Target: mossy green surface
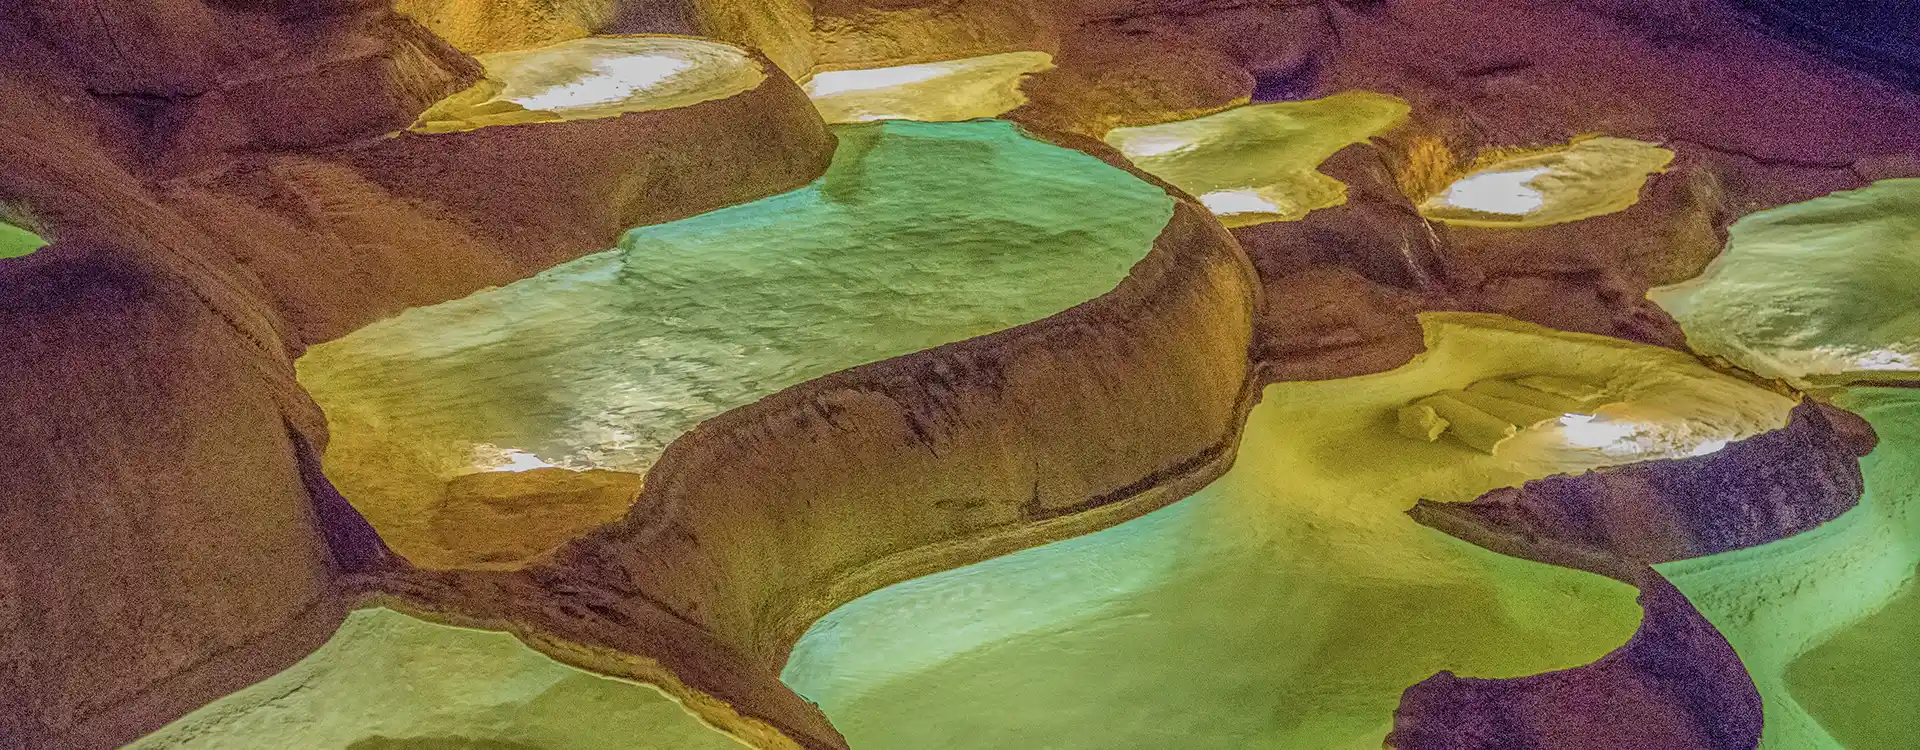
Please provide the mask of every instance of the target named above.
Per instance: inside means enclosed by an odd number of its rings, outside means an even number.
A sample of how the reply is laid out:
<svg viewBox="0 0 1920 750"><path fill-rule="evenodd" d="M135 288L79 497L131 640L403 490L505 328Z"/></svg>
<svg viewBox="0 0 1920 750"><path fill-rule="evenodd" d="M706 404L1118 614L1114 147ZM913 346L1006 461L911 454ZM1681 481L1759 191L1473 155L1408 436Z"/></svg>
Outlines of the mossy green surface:
<svg viewBox="0 0 1920 750"><path fill-rule="evenodd" d="M813 377L1038 320L1109 292L1145 254L1172 216L1172 198L1152 184L1082 153L1030 139L1003 121L925 124L897 121L839 128L840 147L826 176L804 189L627 234L620 249L576 260L530 279L440 305L412 310L311 350L299 363L300 379L327 412L333 438L325 460L328 475L402 553L424 564L446 564L418 546L409 531L451 476L510 465L646 471L666 444L702 420Z"/></svg>
<svg viewBox="0 0 1920 750"><path fill-rule="evenodd" d="M1648 296L1679 321L1695 351L1724 357L1758 374L1801 382L1844 383L1883 377L1920 378L1920 178L1882 180L1860 190L1845 191L1748 215L1732 225L1726 251L1697 279L1652 291Z"/></svg>
<svg viewBox="0 0 1920 750"><path fill-rule="evenodd" d="M0 259L22 257L31 253L48 244L43 238L34 232L0 220Z"/></svg>
<svg viewBox="0 0 1920 750"><path fill-rule="evenodd" d="M1404 511L1422 497L1457 501L1548 474L1691 450L1692 443L1737 438L1783 425L1792 401L1707 370L1682 353L1592 336L1554 332L1492 315L1423 315L1431 348L1412 363L1392 372L1352 379L1272 384L1250 416L1233 470L1193 497L1113 528L881 589L826 616L800 640L782 677L821 706L857 750L1049 748L1053 750L1232 750L1296 748L1378 750L1402 690L1444 668L1466 676L1511 677L1576 666L1597 659L1629 638L1640 620L1632 588L1598 576L1502 556L1416 524ZM1394 428L1397 409L1413 398L1491 378L1549 375L1602 384L1620 407L1614 415L1644 437L1579 448L1555 424L1528 431L1492 457L1451 441L1428 442L1401 437Z"/></svg>
<svg viewBox="0 0 1920 750"><path fill-rule="evenodd" d="M585 673L533 651L508 634L440 626L383 609L355 611L327 644L287 670L215 702L128 746L128 750L522 750L740 750L744 745L704 724L654 688Z"/></svg>
<svg viewBox="0 0 1920 750"><path fill-rule="evenodd" d="M1861 461L1867 489L1859 505L1832 522L1795 536L1759 547L1657 566L1728 638L1759 687L1766 710L1763 748L1770 750L1888 750L1920 746L1920 715L1909 698L1920 695L1915 675L1920 666L1920 642L1908 636L1915 633L1914 573L1920 562L1920 389L1864 388L1843 391L1834 401L1866 418L1880 435L1879 447Z"/></svg>

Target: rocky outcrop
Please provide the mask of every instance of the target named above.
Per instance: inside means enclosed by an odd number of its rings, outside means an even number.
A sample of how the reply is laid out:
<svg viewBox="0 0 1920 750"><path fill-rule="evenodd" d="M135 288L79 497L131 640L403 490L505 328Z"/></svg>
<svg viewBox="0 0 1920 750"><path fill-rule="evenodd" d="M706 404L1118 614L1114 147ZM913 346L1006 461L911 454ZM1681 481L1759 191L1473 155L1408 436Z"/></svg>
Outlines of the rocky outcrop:
<svg viewBox="0 0 1920 750"><path fill-rule="evenodd" d="M1505 314L1568 330L1596 333L1680 349L1686 339L1670 316L1645 298L1648 289L1697 275L1718 252L1733 214L1712 171L1691 158L1669 174L1655 176L1641 192L1638 201L1624 210L1569 223L1522 229L1452 225L1441 229L1451 257L1455 260L1463 303L1472 309Z"/></svg>
<svg viewBox="0 0 1920 750"><path fill-rule="evenodd" d="M76 227L67 239L0 269L0 323L9 332L0 359L6 375L0 443L14 457L0 474L0 522L17 541L0 554L0 726L0 745L24 748L110 748L208 700L278 670L324 640L348 606L332 585L341 565L326 545L301 479L288 421L311 421L316 415L299 407L289 364L263 350L246 326L205 301L180 269L93 239Z"/></svg>
<svg viewBox="0 0 1920 750"><path fill-rule="evenodd" d="M1008 118L1048 130L1080 133L1097 139L1115 127L1148 125L1200 116L1249 101L1254 86L1253 77L1227 55L1176 29L1133 29L1110 23L1091 23L1062 39L1051 70L1022 83L1030 103L1008 114Z"/></svg>
<svg viewBox="0 0 1920 750"><path fill-rule="evenodd" d="M417 25L380 5L339 0L322 0L262 13L194 0L163 2L127 0L80 4L33 0L0 23L0 37L19 33L31 42L8 42L16 59L35 53L47 55L52 70L72 75L55 88L99 106L104 123L121 131L109 140L136 168L171 176L220 166L235 154L302 149L340 144L402 129L427 105L476 81L480 66Z"/></svg>
<svg viewBox="0 0 1920 750"><path fill-rule="evenodd" d="M769 747L844 748L844 743L813 707L776 681L788 648L817 617L862 594L901 580L1117 523L1178 499L1225 470L1250 393L1246 354L1257 292L1236 244L1199 207L1183 201L1152 252L1114 292L1053 317L991 335L836 373L713 418L666 448L627 518L572 541L545 561L513 575L397 573L375 583L403 607L446 619L514 629L558 658L598 671L659 684L717 727Z"/></svg>
<svg viewBox="0 0 1920 750"><path fill-rule="evenodd" d="M1637 750L1654 747L1678 750L1750 750L1759 744L1762 720L1761 698L1730 645L1679 591L1649 568L1641 568L1633 575L1641 589L1640 602L1645 613L1641 628L1625 646L1592 664L1558 672L1512 679L1463 678L1444 671L1408 689L1394 717L1394 728L1385 745L1393 750Z"/></svg>
<svg viewBox="0 0 1920 750"><path fill-rule="evenodd" d="M317 646L365 591L450 621L511 631L565 661L662 686L712 723L760 747L844 748L820 712L776 681L775 670L800 629L833 606L892 581L1104 526L1174 500L1221 471L1249 397L1249 344L1273 377L1332 377L1386 369L1420 348L1415 309L1491 309L1572 329L1674 344L1671 326L1637 301L1645 286L1695 272L1727 216L1911 172L1915 95L1752 32L1719 3L1293 2L905 3L402 3L436 36L377 2L28 1L0 22L0 201L26 205L55 242L0 266L0 410L0 523L15 542L0 551L0 745L107 748L286 665ZM1357 200L1322 223L1242 233L1264 274L1256 281L1234 240L1189 202L1132 279L1113 294L1044 321L808 382L716 419L674 444L623 521L585 534L528 571L428 574L403 567L317 471L325 420L294 384L292 355L386 315L520 278L609 245L620 231L794 188L823 169L833 141L791 80L692 107L612 118L392 137L426 108L481 76L466 51L515 48L596 32L700 32L759 47L787 73L1038 47L1056 59L1014 118L1084 135L1214 111L1250 99L1306 98L1348 88L1383 89L1415 103L1415 126L1382 146L1401 199ZM1626 576L1629 564L1736 546L1802 529L1842 508L1860 432L1829 414L1703 457L1524 487L1499 502L1446 507L1461 533L1529 555ZM1411 695L1395 740L1404 747L1485 747L1493 730L1546 747L1646 747L1675 737L1700 748L1749 747L1754 707L1704 623L1649 578L1645 637L1591 668L1498 683L1441 678ZM1681 173L1656 179L1635 209L1532 236L1451 233L1452 250L1406 216L1425 154L1439 185L1491 150L1556 143L1594 131L1668 144L1681 154ZM1810 506L1742 505L1720 485L1788 473ZM1662 498L1657 519L1629 517L1610 502ZM1674 499L1707 496L1725 515L1709 523ZM1825 43L1876 53L1844 29Z"/></svg>
<svg viewBox="0 0 1920 750"><path fill-rule="evenodd" d="M1321 164L1318 170L1345 184L1346 203L1318 210L1295 222L1276 222L1234 228L1234 232L1264 276L1280 277L1317 267L1334 266L1348 269L1369 281L1396 292L1414 295L1445 295L1459 271L1437 228L1421 217L1410 200L1397 188L1389 155L1378 144L1364 143L1344 148Z"/></svg>
<svg viewBox="0 0 1920 750"><path fill-rule="evenodd" d="M1456 270L1441 237L1397 187L1388 156L1379 145L1359 144L1343 149L1321 165L1319 170L1346 185L1346 203L1310 213L1298 221L1259 224L1232 229L1259 273L1269 302L1258 328L1257 358L1271 380L1306 380L1345 377L1388 370L1403 364L1423 349L1421 328L1415 314L1423 309L1445 309Z"/></svg>
<svg viewBox="0 0 1920 750"><path fill-rule="evenodd" d="M445 134L408 133L333 149L247 159L229 168L165 186L164 199L210 232L220 232L268 291L304 343L328 340L408 307L432 304L528 276L564 261L611 247L626 228L676 219L797 188L826 170L835 142L795 83L770 75L757 88L731 97L687 107L568 122L499 126Z"/></svg>
<svg viewBox="0 0 1920 750"><path fill-rule="evenodd" d="M1811 529L1853 508L1862 494L1860 459L1875 445L1871 426L1851 413L1807 399L1795 407L1787 427L1733 443L1708 455L1603 468L1575 476L1558 476L1492 491L1464 505L1424 501L1408 512L1421 523L1502 553L1625 579L1641 566L1751 547Z"/></svg>
<svg viewBox="0 0 1920 750"><path fill-rule="evenodd" d="M297 72L301 85L322 86L351 121L306 120L317 137L275 142L250 139L150 148L167 124L141 112L213 117L217 87L193 97L149 80L109 93L64 36L23 38L11 14L0 26L0 201L29 208L55 242L0 267L0 311L9 334L0 356L7 378L0 442L20 456L0 471L0 524L27 542L1 549L0 746L113 748L203 703L285 667L326 639L357 595L340 577L384 561L386 550L316 472L325 421L293 381L292 356L300 347L409 305L456 296L610 246L623 228L794 188L823 167L833 142L792 83L677 114L483 130L450 137L366 138L366 127L402 129L430 99L367 99L355 91L445 92L390 64L395 39L368 31L411 27L364 8L277 20L368 54ZM304 88L263 83L233 103L262 117L295 116ZM595 201L553 201L552 194L579 189L598 191ZM687 143L713 144L712 161L688 161ZM741 141L706 135L752 122ZM757 153L783 132L792 151ZM704 170L709 183L674 176L678 168ZM164 181L175 169L203 170L190 178ZM296 73L268 65L262 76Z"/></svg>

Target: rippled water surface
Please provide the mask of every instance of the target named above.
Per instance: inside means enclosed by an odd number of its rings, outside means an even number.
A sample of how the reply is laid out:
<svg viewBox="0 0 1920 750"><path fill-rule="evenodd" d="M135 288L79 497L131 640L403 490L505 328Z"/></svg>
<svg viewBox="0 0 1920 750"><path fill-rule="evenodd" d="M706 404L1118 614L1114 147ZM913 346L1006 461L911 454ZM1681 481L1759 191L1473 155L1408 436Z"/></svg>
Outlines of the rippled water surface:
<svg viewBox="0 0 1920 750"><path fill-rule="evenodd" d="M1029 139L1003 121L940 124L893 122L839 128L840 145L829 173L801 190L629 233L618 249L580 259L524 281L398 316L315 348L300 361L300 378L327 412L333 433L326 472L381 531L414 522L451 476L503 467L553 466L646 471L666 444L703 420L809 378L1038 320L1110 291L1148 250L1171 216L1172 201L1162 190L1087 155Z"/></svg>
<svg viewBox="0 0 1920 750"><path fill-rule="evenodd" d="M1191 498L1113 528L887 587L846 605L816 623L795 647L782 679L820 706L857 748L1116 750L1378 750L1403 690L1442 669L1477 677L1515 677L1586 664L1622 644L1640 621L1633 588L1590 574L1503 556L1418 525L1404 512L1420 498L1454 502L1540 476L1669 455L1781 427L1793 401L1706 369L1682 353L1592 336L1558 333L1490 316L1426 316L1431 349L1404 368L1370 377L1272 384L1250 415L1233 470ZM1640 437L1602 446L1553 422L1524 432L1490 456L1450 440L1419 442L1396 433L1394 412L1410 400L1484 379L1538 374L1606 385L1609 419Z"/></svg>

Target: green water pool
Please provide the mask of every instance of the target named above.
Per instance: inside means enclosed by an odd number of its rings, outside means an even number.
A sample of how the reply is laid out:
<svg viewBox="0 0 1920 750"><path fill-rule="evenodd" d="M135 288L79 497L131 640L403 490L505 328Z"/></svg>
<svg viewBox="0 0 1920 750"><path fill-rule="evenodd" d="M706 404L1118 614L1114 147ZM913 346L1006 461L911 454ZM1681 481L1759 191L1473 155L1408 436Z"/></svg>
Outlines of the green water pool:
<svg viewBox="0 0 1920 750"><path fill-rule="evenodd" d="M1920 233L1920 178L1882 180L1860 190L1845 191L1748 215L1731 226L1727 249L1700 277L1648 294L1678 320L1694 350L1724 357L1758 374L1801 382L1836 384L1881 378L1920 379Z"/></svg>
<svg viewBox="0 0 1920 750"><path fill-rule="evenodd" d="M1864 416L1879 433L1880 445L1861 462L1867 488L1859 505L1832 522L1799 535L1758 547L1658 566L1729 639L1759 687L1765 708L1764 750L1892 750L1920 746L1920 731L1912 719L1920 687L1920 643L1912 640L1917 615L1914 574L1920 563L1920 389L1860 388L1841 392L1835 403Z"/></svg>
<svg viewBox="0 0 1920 750"><path fill-rule="evenodd" d="M1403 512L1420 497L1457 501L1532 478L1637 459L1626 449L1587 442L1557 425L1530 430L1490 456L1451 441L1419 442L1396 433L1395 410L1412 399L1489 378L1542 374L1601 384L1618 402L1621 429L1712 443L1781 427L1792 401L1706 370L1685 354L1598 337L1554 332L1490 316L1428 315L1429 351L1395 372L1342 380L1274 384L1251 413L1233 470L1193 497L1116 527L888 587L841 607L814 625L793 650L782 680L820 705L856 748L1116 750L1379 749L1402 690L1444 668L1465 676L1512 677L1577 666L1598 658L1628 640L1640 620L1633 588L1594 575L1502 556L1416 524Z"/></svg>
<svg viewBox="0 0 1920 750"><path fill-rule="evenodd" d="M438 625L380 608L356 611L325 645L287 670L215 702L128 746L127 750L259 750L270 747L327 750L740 750L742 744L704 724L654 688L581 672L531 650L510 635Z"/></svg>
<svg viewBox="0 0 1920 750"><path fill-rule="evenodd" d="M423 564L451 564L412 532L455 474L545 466L644 472L668 443L702 420L814 377L1041 319L1109 292L1145 254L1172 215L1172 200L1163 190L1083 153L1032 140L1006 121L888 122L837 128L840 145L826 175L801 190L628 233L619 248L571 262L524 281L396 316L314 349L299 361L300 380L326 410L332 430L326 473L399 550Z"/></svg>

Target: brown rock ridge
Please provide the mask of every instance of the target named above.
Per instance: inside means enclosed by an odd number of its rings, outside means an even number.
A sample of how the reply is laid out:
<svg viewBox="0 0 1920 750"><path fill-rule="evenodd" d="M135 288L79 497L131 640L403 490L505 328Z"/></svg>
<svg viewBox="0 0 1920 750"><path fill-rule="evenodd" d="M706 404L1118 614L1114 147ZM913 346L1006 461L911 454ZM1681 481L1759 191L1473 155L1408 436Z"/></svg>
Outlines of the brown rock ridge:
<svg viewBox="0 0 1920 750"><path fill-rule="evenodd" d="M401 129L429 104L478 80L480 69L474 61L386 7L357 0L318 0L265 10L187 0L106 0L81 4L51 0L22 0L20 8L0 20L0 35L17 34L29 41L8 56L46 55L44 62L70 76L54 89L94 106L98 120L120 132L102 141L135 167L174 175L219 166L233 153L311 148L366 138Z"/></svg>
<svg viewBox="0 0 1920 750"><path fill-rule="evenodd" d="M771 77L765 89L672 113L362 141L305 153L243 155L233 166L161 183L133 171L97 140L121 138L113 110L88 102L46 110L38 93L72 86L63 66L37 44L18 45L0 70L2 198L27 203L58 228L58 243L0 271L11 343L3 348L13 419L0 436L27 458L0 472L7 528L47 543L9 547L0 562L23 619L1 644L0 695L7 745L110 747L286 665L323 641L370 579L347 575L395 563L315 469L323 421L291 379L291 354L398 308L448 298L607 246L624 224L660 220L797 186L832 145L790 83ZM487 593L420 605L487 613L458 617L517 631L567 660L665 684L709 717L766 747L792 746L771 725L811 747L837 747L832 729L773 678L788 642L819 612L893 580L1122 520L1172 500L1221 469L1247 401L1246 350L1257 293L1240 250L1205 212L1185 204L1153 253L1113 295L1032 325L803 386L708 425L675 449L630 522L599 532L528 575L461 579ZM767 540L794 533L797 495L823 511L810 547L787 551ZM757 151L703 129L720 123L755 134ZM888 485L921 489L890 494L895 516L863 510ZM551 194L582 183L596 201L553 202ZM744 183L727 159L755 157L761 168ZM659 590L658 617L633 591ZM670 181L704 169L712 182Z"/></svg>
<svg viewBox="0 0 1920 750"><path fill-rule="evenodd" d="M1246 354L1258 292L1239 249L1206 211L1184 199L1154 249L1113 293L1036 323L829 375L713 418L670 445L649 474L643 494L625 518L574 541L533 566L511 574L394 572L373 583L406 609L453 622L511 629L553 656L590 669L659 684L709 722L762 747L845 748L819 711L776 680L790 646L815 619L850 599L892 583L1117 523L1177 500L1226 470L1251 393Z"/></svg>
<svg viewBox="0 0 1920 750"><path fill-rule="evenodd" d="M0 372L7 373L0 441L18 456L0 470L0 525L21 542L0 550L0 587L8 599L0 647L0 747L112 748L210 700L283 668L325 640L357 595L340 576L383 560L385 550L315 472L325 421L294 383L291 360L304 342L336 334L409 304L446 299L612 245L623 228L795 188L825 165L832 144L810 107L783 77L742 99L624 122L625 118L477 131L468 138L363 139L351 128L319 140L349 144L301 154L244 154L232 169L169 182L157 180L141 149L153 125L130 117L117 97L88 93L89 70L68 64L73 53L0 21L0 200L25 205L55 229L56 243L0 267L0 315L9 334L0 346ZM286 100L256 99L258 106L297 113L301 87L285 87ZM336 81L342 92L387 90L400 82ZM595 201L553 201L552 194L577 188L601 191ZM333 23L364 16L323 14L306 19L335 34ZM389 67L354 67L352 76L405 77ZM751 122L753 149L732 129ZM673 175L712 171L704 184ZM393 119L403 128L418 111Z"/></svg>
<svg viewBox="0 0 1920 750"><path fill-rule="evenodd" d="M24 748L111 747L288 664L324 641L348 608L332 582L339 567L322 539L297 468L288 422L315 423L318 415L301 409L285 355L265 350L247 327L205 300L186 270L98 240L65 239L0 271L0 324L8 333L0 357L7 384L0 392L0 446L14 456L0 472L0 524L16 542L0 551L0 594L11 617L0 628L0 746Z"/></svg>
<svg viewBox="0 0 1920 750"><path fill-rule="evenodd" d="M1750 750L1759 744L1762 722L1761 697L1731 646L1679 591L1648 567L1634 573L1645 615L1640 629L1626 645L1592 664L1557 672L1512 679L1461 678L1444 671L1406 690L1394 718L1394 727L1385 744L1392 750Z"/></svg>
<svg viewBox="0 0 1920 750"><path fill-rule="evenodd" d="M1436 227L1419 215L1411 201L1397 188L1387 152L1375 144L1355 144L1333 155L1319 170L1347 184L1347 203L1312 212L1299 221L1258 224L1232 229L1259 273L1269 304L1260 322L1256 357L1271 380L1311 380L1347 377L1388 370L1405 363L1425 348L1416 313L1428 309L1449 309L1453 279L1459 273Z"/></svg>
<svg viewBox="0 0 1920 750"><path fill-rule="evenodd" d="M1728 445L1709 455L1607 467L1577 476L1557 476L1495 490L1463 505L1422 501L1408 512L1416 521L1503 554L1580 569L1627 580L1642 566L1751 547L1790 536L1835 518L1857 504L1864 487L1858 460L1874 447L1873 430L1858 416L1808 399L1794 408L1787 427Z"/></svg>
<svg viewBox="0 0 1920 750"><path fill-rule="evenodd" d="M227 237L306 343L328 340L405 308L432 304L533 275L543 269L611 246L626 228L676 219L798 188L825 170L835 141L796 84L775 74L745 93L688 107L569 122L498 126L445 134L406 133L338 148L245 159L224 170L165 185L164 199L194 221Z"/></svg>
<svg viewBox="0 0 1920 750"><path fill-rule="evenodd" d="M1466 309L1498 313L1565 330L1600 334L1674 348L1684 348L1685 336L1666 312L1646 299L1648 289L1697 276L1719 252L1725 240L1725 229L1737 216L1725 205L1715 173L1697 159L1688 159L1666 174L1653 176L1635 204L1622 211L1566 223L1522 229L1435 225L1454 264L1456 291Z"/></svg>
<svg viewBox="0 0 1920 750"><path fill-rule="evenodd" d="M1481 147L1546 146L1588 132L1665 143L1701 161L1717 178L1726 203L1737 214L1864 184L1848 167L1861 158L1914 153L1914 142L1906 124L1920 115L1920 94L1827 62L1753 27L1734 2L1706 1L1531 3L1522 1L1398 0L1335 10L1341 44L1324 69L1321 85L1333 89L1363 87L1403 96L1428 116L1419 131L1441 135L1470 161Z"/></svg>

